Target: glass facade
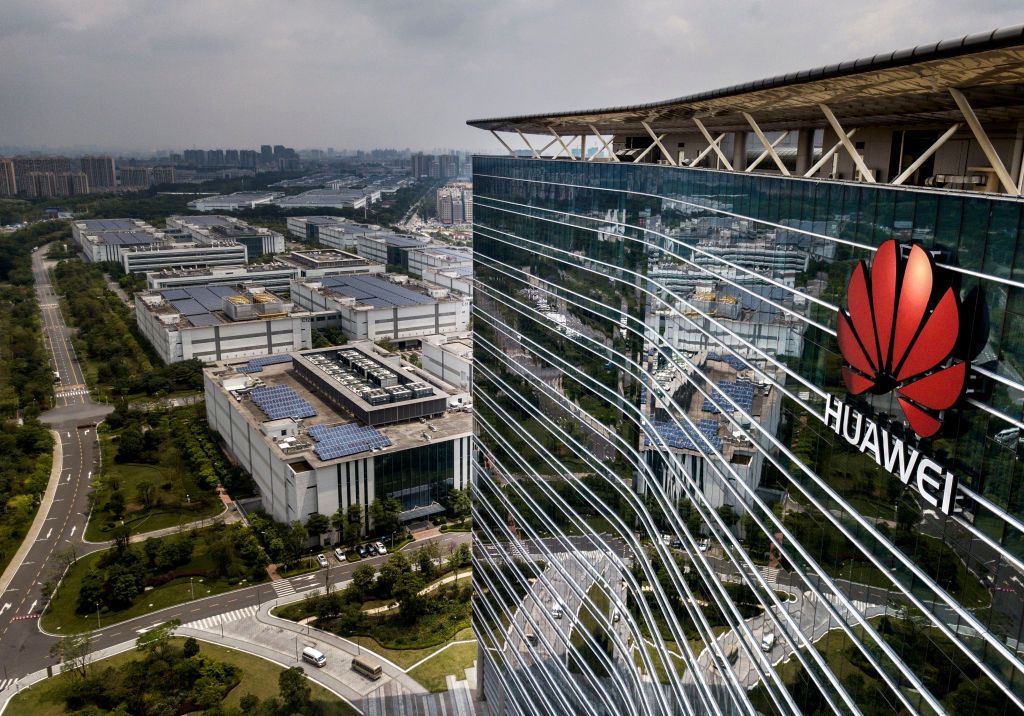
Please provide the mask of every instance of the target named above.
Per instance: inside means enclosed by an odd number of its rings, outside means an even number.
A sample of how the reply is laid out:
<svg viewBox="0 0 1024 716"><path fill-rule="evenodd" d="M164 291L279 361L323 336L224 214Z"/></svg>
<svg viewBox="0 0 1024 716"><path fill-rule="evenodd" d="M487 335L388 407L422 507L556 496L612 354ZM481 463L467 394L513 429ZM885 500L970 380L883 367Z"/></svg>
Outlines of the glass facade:
<svg viewBox="0 0 1024 716"><path fill-rule="evenodd" d="M407 450L379 455L375 459L376 491L401 501L403 510L427 506L433 503L446 504L449 493L454 486L454 460L455 452L451 442L439 442Z"/></svg>
<svg viewBox="0 0 1024 716"><path fill-rule="evenodd" d="M1019 653L1024 610L1024 497L1023 492L1024 248L1020 199L652 165L475 157L474 401L481 448L475 476L478 599L475 608L483 696L513 712L553 714L1019 712L1024 704L1024 664ZM966 396L943 416L943 430L926 440L909 431L894 393L854 397L844 387L836 324L854 267L889 239L925 248L962 297L967 319L956 344L972 358ZM836 397L959 480L956 513L947 517L826 424L826 398Z"/></svg>

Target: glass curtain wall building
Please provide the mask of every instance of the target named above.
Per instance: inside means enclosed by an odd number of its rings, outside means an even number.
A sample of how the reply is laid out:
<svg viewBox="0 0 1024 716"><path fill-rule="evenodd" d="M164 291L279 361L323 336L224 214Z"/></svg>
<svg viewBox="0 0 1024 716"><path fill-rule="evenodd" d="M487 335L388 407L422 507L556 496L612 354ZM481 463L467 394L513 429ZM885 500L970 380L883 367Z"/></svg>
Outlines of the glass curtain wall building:
<svg viewBox="0 0 1024 716"><path fill-rule="evenodd" d="M1024 421L1024 209L1019 184L1024 146L1024 38L1017 28L647 106L469 122L496 135L509 154L474 158L474 402L479 438L474 477L475 625L480 640L479 689L492 714L1019 713L1024 705L1024 490Z"/></svg>

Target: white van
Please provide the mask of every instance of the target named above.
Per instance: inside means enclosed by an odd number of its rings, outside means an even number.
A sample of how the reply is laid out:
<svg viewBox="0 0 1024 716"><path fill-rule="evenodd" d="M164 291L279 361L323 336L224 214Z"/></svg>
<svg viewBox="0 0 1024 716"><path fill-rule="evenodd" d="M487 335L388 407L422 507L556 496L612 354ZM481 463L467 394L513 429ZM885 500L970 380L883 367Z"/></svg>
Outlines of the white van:
<svg viewBox="0 0 1024 716"><path fill-rule="evenodd" d="M556 602L551 610L551 615L556 619L561 619L563 615L563 609L561 604Z"/></svg>
<svg viewBox="0 0 1024 716"><path fill-rule="evenodd" d="M302 660L315 666L322 669L326 664L326 658L324 654L315 648L309 647L305 647L302 651Z"/></svg>
<svg viewBox="0 0 1024 716"><path fill-rule="evenodd" d="M761 650L765 653L769 653L772 649L774 645L776 637L774 633L768 633L763 639L761 645Z"/></svg>

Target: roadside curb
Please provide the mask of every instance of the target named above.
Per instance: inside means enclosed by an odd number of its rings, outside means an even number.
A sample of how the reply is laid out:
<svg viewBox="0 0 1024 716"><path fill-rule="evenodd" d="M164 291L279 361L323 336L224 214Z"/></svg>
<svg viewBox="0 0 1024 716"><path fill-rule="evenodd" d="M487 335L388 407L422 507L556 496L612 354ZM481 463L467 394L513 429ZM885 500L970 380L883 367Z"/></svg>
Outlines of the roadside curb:
<svg viewBox="0 0 1024 716"><path fill-rule="evenodd" d="M50 433L54 440L53 455L50 477L44 494L32 523L15 554L0 578L0 594L6 591L10 583L22 565L24 560L37 538L46 519L55 497L62 470L63 455L59 432L51 429Z"/></svg>

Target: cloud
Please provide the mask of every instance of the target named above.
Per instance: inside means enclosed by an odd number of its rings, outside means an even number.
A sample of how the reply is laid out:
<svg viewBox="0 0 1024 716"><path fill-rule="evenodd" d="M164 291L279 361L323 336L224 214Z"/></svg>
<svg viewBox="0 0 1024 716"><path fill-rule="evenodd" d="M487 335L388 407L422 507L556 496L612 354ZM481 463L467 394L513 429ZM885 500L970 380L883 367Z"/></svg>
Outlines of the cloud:
<svg viewBox="0 0 1024 716"><path fill-rule="evenodd" d="M955 4L934 0L871 0L847 5L808 0L701 2L694 0L527 0L515 1L307 0L285 3L269 0L177 0L173 3L144 0L6 0L0 9L0 145L128 148L251 147L264 143L283 143L298 147L494 147L489 135L464 126L468 118L576 109L651 101L1017 23L1020 6L1007 0Z"/></svg>

